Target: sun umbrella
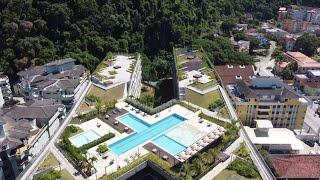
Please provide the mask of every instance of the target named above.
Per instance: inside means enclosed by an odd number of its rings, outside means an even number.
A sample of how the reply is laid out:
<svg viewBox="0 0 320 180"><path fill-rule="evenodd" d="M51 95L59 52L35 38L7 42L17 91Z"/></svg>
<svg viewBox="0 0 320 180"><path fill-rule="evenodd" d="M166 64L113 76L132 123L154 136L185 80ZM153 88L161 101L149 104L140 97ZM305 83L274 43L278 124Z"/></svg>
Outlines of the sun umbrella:
<svg viewBox="0 0 320 180"><path fill-rule="evenodd" d="M191 147L192 149L196 149L197 146L198 148L197 144L193 144Z"/></svg>
<svg viewBox="0 0 320 180"><path fill-rule="evenodd" d="M210 137L208 137L207 136L203 138L204 142L209 143L212 141L208 138Z"/></svg>
<svg viewBox="0 0 320 180"><path fill-rule="evenodd" d="M193 151L191 149L187 149L186 152L187 155L191 155Z"/></svg>

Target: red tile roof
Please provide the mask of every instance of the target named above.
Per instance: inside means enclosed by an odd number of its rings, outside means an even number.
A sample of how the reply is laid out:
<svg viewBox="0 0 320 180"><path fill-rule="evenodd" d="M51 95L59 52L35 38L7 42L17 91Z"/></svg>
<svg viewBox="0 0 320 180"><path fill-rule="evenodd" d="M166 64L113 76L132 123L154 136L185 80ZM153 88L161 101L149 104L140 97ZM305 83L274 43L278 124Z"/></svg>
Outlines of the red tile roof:
<svg viewBox="0 0 320 180"><path fill-rule="evenodd" d="M320 176L320 155L297 155L287 156L283 155L285 156L273 156L271 157L276 171L280 178L295 178L293 177L300 178L319 178Z"/></svg>
<svg viewBox="0 0 320 180"><path fill-rule="evenodd" d="M241 76L243 80L247 81L250 80L250 77L254 76L254 69L252 65L242 66L235 65L233 66L224 65L222 66L215 66L215 69L222 82L224 86L231 84L235 84L236 82L236 76Z"/></svg>

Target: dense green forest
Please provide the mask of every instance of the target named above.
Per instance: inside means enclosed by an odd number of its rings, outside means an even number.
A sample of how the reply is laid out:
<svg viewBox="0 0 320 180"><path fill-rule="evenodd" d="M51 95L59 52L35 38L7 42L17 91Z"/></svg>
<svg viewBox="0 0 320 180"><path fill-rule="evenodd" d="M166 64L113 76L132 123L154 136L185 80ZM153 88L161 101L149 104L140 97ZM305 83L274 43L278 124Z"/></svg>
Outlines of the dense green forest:
<svg viewBox="0 0 320 180"><path fill-rule="evenodd" d="M166 77L171 71L172 63L172 46L200 44L209 52L209 57L217 64L222 64L230 61L234 63L249 63L246 56L229 51L230 46L226 40L221 37L217 40L209 33L218 32L222 22L226 22L230 19L235 22L244 20L245 13L252 13L255 20L262 20L274 18L280 5L302 3L294 0L52 0L48 1L40 0L1 0L0 5L0 14L0 70L9 75L12 80L16 80L16 72L33 65L40 65L67 56L76 58L79 63L83 64L92 71L108 52L126 52L131 53L140 52L145 54L143 64L145 79L150 80ZM307 1L319 6L319 0ZM228 28L231 23L224 23L224 28ZM225 48L228 50L219 51L220 48ZM203 37L203 33L210 36Z"/></svg>

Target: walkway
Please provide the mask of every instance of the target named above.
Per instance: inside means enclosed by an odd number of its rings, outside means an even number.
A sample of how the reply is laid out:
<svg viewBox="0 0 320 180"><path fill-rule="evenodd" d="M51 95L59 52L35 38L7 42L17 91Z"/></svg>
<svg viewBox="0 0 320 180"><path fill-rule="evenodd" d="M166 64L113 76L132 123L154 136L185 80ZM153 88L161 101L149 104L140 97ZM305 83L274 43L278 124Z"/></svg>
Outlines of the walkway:
<svg viewBox="0 0 320 180"><path fill-rule="evenodd" d="M26 168L17 178L17 179L26 180L33 176L33 174L36 170L40 163L42 162L49 150L54 148L54 144L59 137L61 135L65 128L69 123L72 119L73 115L75 114L77 109L81 103L82 100L85 96L90 88L92 84L90 81L86 88L82 93L80 97L76 102L73 107L69 114L67 116L58 130L49 142L48 144L39 155L32 160L33 161L30 167ZM70 172L70 174L73 174L73 172Z"/></svg>

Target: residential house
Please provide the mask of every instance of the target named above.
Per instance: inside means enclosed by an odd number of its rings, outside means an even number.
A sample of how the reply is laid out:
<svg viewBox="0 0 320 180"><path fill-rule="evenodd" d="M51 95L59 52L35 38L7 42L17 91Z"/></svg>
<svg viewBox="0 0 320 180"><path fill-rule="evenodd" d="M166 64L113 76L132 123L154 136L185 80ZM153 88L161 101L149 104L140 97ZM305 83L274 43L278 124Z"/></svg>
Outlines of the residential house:
<svg viewBox="0 0 320 180"><path fill-rule="evenodd" d="M242 79L236 81L236 84L228 87L229 92L232 98L238 115L240 120L242 121L244 125L254 127L256 119L263 120L271 120L274 127L279 128L279 127L293 129L301 128L303 124L306 112L307 106L307 101L303 98L298 95L294 90L284 83L280 78L276 77L254 77L249 82Z"/></svg>
<svg viewBox="0 0 320 180"><path fill-rule="evenodd" d="M244 52L248 53L250 48L250 41L249 41L239 40L241 41L237 41L233 42L235 49L240 52Z"/></svg>
<svg viewBox="0 0 320 180"><path fill-rule="evenodd" d="M306 73L302 74L295 74L294 77L294 86L296 87L304 93L310 96L320 96L320 70L308 70Z"/></svg>
<svg viewBox="0 0 320 180"><path fill-rule="evenodd" d="M75 60L71 58L67 58L59 60L40 66L31 67L18 73L20 81L19 88L20 94L22 94L26 100L35 99L53 99L60 103L64 104L67 108L71 107L74 101L80 95L81 91L87 84L86 77L86 69L81 65L75 65Z"/></svg>
<svg viewBox="0 0 320 180"><path fill-rule="evenodd" d="M311 58L300 52L293 52L289 51L285 53L288 62L293 62L293 61L297 62L298 66L298 73L305 73L309 70L320 70L320 62L318 62Z"/></svg>
<svg viewBox="0 0 320 180"><path fill-rule="evenodd" d="M304 180L313 179L319 179L320 175L320 155L303 155L293 154L295 155L289 154L279 154L277 155L272 155L270 159L271 159L273 165L275 170L275 172L277 175L277 179L282 180L297 180L306 179Z"/></svg>
<svg viewBox="0 0 320 180"><path fill-rule="evenodd" d="M60 126L60 119L62 119L65 113L65 106L57 103L53 100L31 100L26 103L21 105L16 105L10 108L0 110L0 148L0 155L1 169L3 170L5 178L7 180L15 179L33 157L40 153Z"/></svg>

